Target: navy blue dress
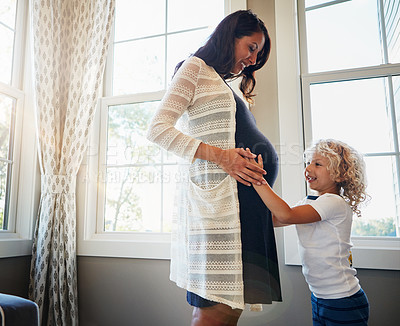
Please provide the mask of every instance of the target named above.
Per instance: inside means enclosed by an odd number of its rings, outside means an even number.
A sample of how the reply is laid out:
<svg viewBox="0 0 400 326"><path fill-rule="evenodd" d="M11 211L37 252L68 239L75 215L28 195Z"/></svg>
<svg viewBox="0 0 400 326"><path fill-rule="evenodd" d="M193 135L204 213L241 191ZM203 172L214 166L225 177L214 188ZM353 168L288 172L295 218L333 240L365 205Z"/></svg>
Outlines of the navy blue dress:
<svg viewBox="0 0 400 326"><path fill-rule="evenodd" d="M274 231L271 214L269 210L262 201L253 187L246 186L238 182L238 194L240 211L244 288L244 295L245 303L263 303L268 304L274 301L282 301L281 294L279 270ZM236 131L235 138L236 148L249 148L253 154L262 154L264 168L267 172L265 178L271 187L272 187L277 177L278 171L278 157L274 148L267 138L258 130L255 119L253 115L242 100L234 93L236 104Z"/></svg>
<svg viewBox="0 0 400 326"><path fill-rule="evenodd" d="M277 253L271 213L262 201L253 187L246 186L238 182L238 195L240 211L244 290L244 303L254 304L258 303L269 304L273 301L282 301ZM278 174L278 157L274 148L267 138L258 130L254 117L241 98L233 92L236 103L236 129L235 138L236 148L249 148L253 154L262 154L264 168L267 172L265 178L272 188ZM205 307L217 304L188 291L186 300L192 305L198 307Z"/></svg>

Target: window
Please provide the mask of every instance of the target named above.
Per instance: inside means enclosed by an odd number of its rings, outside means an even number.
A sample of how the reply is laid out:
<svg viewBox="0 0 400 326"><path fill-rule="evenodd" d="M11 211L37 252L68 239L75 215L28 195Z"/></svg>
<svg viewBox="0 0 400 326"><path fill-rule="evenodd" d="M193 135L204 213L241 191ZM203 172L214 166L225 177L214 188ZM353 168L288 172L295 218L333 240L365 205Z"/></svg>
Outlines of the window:
<svg viewBox="0 0 400 326"><path fill-rule="evenodd" d="M172 77L176 64L183 60L200 47L226 13L244 8L245 1L209 0L200 1L174 0L157 0L141 2L134 2L127 0L117 0L113 39L107 62L105 81L105 96L100 101L96 119L96 129L92 138L86 164L82 167L80 175L86 188L81 190L86 198L86 207L77 208L78 212L95 218L88 218L80 228L82 242L78 242L78 254L84 253L119 256L158 258L169 258L169 243L175 187L179 174L176 157L162 150L145 138L149 123Z"/></svg>
<svg viewBox="0 0 400 326"><path fill-rule="evenodd" d="M362 209L363 218L354 218L353 236L400 236L400 174L398 126L395 119L400 115L400 108L397 107L400 102L400 40L399 35L400 5L399 1L353 0L351 1L332 1L313 5L311 1L306 1L305 16L306 40L307 48L303 47L302 57L308 56L302 62L302 74L305 114L305 123L311 124L311 128L306 128L306 144L320 138L336 138L344 141L364 153L367 166L368 184L368 191L371 196L369 204ZM339 16L342 24L336 24Z"/></svg>
<svg viewBox="0 0 400 326"><path fill-rule="evenodd" d="M177 174L177 159L145 139L148 125L164 92L156 92L165 90L171 78L176 64L187 57L201 45L216 25L224 16L224 1L208 0L204 1L168 0L160 0L137 3L127 0L118 0L116 7L115 29L112 56L109 61L112 66L112 79L111 95L132 94L130 97L111 105L105 98L101 104L102 130L108 130L101 135L99 165L100 175L104 176L98 197L98 232L132 231L137 232L169 232L171 228L172 206L174 199L175 182ZM154 12L157 16L150 20L143 12Z"/></svg>
<svg viewBox="0 0 400 326"><path fill-rule="evenodd" d="M291 101L297 106L302 107L303 115L299 113L298 118L303 120L303 126L296 126L294 130L303 131L302 135L295 135L292 129L283 139L304 140L301 149L307 147L314 141L321 138L336 138L348 143L364 154L367 167L368 185L367 190L371 196L370 203L362 208L362 218L354 217L352 239L354 246L355 267L400 269L399 251L400 187L399 177L400 165L399 139L400 51L399 27L400 7L399 1L387 0L354 0L320 1L298 0L299 39L300 51L299 57L295 57L297 68L296 78L299 85L293 85L295 92L301 95L302 103ZM285 231L285 259L288 264L298 264L296 234L292 227ZM304 166L300 161L300 150L295 154L296 162L292 160L293 166L282 167L282 175L286 173L300 173ZM306 189L304 184L295 186L305 195ZM293 36L291 47L296 44L297 38ZM296 28L293 22L288 22L294 32ZM293 204L300 198L295 199L292 192ZM288 77L295 84L293 75Z"/></svg>
<svg viewBox="0 0 400 326"><path fill-rule="evenodd" d="M0 54L0 81L6 84L11 84L12 70L13 66L14 48L14 41L16 37L16 29L15 31L17 11L16 13L17 4L16 0L9 0L3 2L0 8L0 39L2 46L2 50Z"/></svg>
<svg viewBox="0 0 400 326"><path fill-rule="evenodd" d="M127 0L117 0L115 22L113 49L108 63L110 67L110 75L106 77L109 82L106 95L134 94L164 90L172 76L176 64L198 48L211 32L216 25L224 16L224 0L189 1L185 0L157 0L138 2L134 2ZM151 13L151 20L148 15L143 13Z"/></svg>
<svg viewBox="0 0 400 326"><path fill-rule="evenodd" d="M15 166L13 151L14 147L15 121L16 113L16 102L22 97L17 95L16 97L12 97L13 88L7 86L11 84L13 60L16 18L16 1L8 1L2 6L0 14L0 40L4 50L1 51L0 70L0 81L4 84L1 84L0 101L0 230L7 230L12 229L12 221L9 220L9 215L12 184L13 170Z"/></svg>
<svg viewBox="0 0 400 326"><path fill-rule="evenodd" d="M155 111L164 92L147 94L147 99L142 95L131 96L125 101L120 100L116 103L106 98L101 101L101 129L108 132L101 134L100 144L104 144L100 151L99 172L105 178L99 181L101 185L98 195L98 232L116 232L120 231L143 232L169 232L171 228L171 217L177 165L176 159L169 154L146 140L148 125Z"/></svg>
<svg viewBox="0 0 400 326"><path fill-rule="evenodd" d="M0 243L0 257L30 254L32 243L32 231L34 219L34 209L37 204L37 196L35 196L36 160L36 151L34 121L32 98L32 87L30 78L31 70L25 68L29 58L24 55L26 46L27 23L28 1L24 0L6 0L1 2L0 9L0 39L2 46L0 53Z"/></svg>
<svg viewBox="0 0 400 326"><path fill-rule="evenodd" d="M16 125L16 121L17 105L20 106L23 99L23 94L6 85L0 84L0 230L5 230L14 231L14 221L11 217L13 211L15 211L15 193L17 181L18 163L18 154L14 150L18 148L19 142L18 135ZM18 128L19 132L22 129Z"/></svg>
<svg viewBox="0 0 400 326"><path fill-rule="evenodd" d="M306 145L319 138L334 138L342 140L364 153L367 167L368 185L367 191L371 196L371 200L362 210L362 218L354 218L353 236L379 236L400 237L400 159L398 131L399 125L395 121L400 115L400 41L399 35L400 5L398 1L354 0L322 2L316 5L311 1L305 1L305 30L306 40L299 40L308 47L302 46L302 78L305 119L306 127ZM339 16L341 23L337 24Z"/></svg>

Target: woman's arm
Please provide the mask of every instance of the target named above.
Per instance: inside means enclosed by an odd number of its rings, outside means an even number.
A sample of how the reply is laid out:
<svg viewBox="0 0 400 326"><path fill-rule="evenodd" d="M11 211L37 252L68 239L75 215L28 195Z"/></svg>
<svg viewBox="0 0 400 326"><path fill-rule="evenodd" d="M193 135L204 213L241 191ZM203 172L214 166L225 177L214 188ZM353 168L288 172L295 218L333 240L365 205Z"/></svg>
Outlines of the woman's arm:
<svg viewBox="0 0 400 326"><path fill-rule="evenodd" d="M190 136L184 133L176 127L177 122L187 110L195 94L198 85L198 77L200 70L200 66L194 57L185 61L175 75L150 123L147 133L147 139L169 152L192 163L196 151L201 141ZM193 76L189 79L187 76Z"/></svg>
<svg viewBox="0 0 400 326"><path fill-rule="evenodd" d="M265 204L270 210L276 220L281 224L287 225L288 224L300 224L316 222L321 220L321 218L317 211L310 205L303 205L294 207L290 207L285 201L276 194L268 184L264 184L260 186L256 185L253 186ZM251 164L256 164L261 168L263 164L261 155L259 155L258 162L253 160Z"/></svg>
<svg viewBox="0 0 400 326"><path fill-rule="evenodd" d="M196 92L200 67L198 60L200 60L193 57L184 62L176 74L167 92L162 100L158 110L154 116L148 130L147 139L168 151L191 162L196 158L211 161L217 164L227 173L237 180L237 181L249 186L253 183L262 184L265 180L262 175L267 173L261 168L248 162L244 157L255 159L255 155L245 151L244 149L236 148L225 150L203 143L199 140L183 133L175 127L176 123L188 108Z"/></svg>

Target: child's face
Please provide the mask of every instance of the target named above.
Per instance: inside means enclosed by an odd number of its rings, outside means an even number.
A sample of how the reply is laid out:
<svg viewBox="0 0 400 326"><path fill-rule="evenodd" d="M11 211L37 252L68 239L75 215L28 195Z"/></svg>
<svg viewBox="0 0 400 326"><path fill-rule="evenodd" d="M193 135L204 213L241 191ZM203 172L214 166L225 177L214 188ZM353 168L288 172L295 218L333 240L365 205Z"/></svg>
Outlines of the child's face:
<svg viewBox="0 0 400 326"><path fill-rule="evenodd" d="M329 173L327 169L328 163L329 162L327 158L322 156L317 153L313 154L311 162L307 162L307 165L304 172L306 180L308 183L310 188L318 193L318 195L322 195L326 193L330 193L339 194L339 188L336 182L332 178Z"/></svg>

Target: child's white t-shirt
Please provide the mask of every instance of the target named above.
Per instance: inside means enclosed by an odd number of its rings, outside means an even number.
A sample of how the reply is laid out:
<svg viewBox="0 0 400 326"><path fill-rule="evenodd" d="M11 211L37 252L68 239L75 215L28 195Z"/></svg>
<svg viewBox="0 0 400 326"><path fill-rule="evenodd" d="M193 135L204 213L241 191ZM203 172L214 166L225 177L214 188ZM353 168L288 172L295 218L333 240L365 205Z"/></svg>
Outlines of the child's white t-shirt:
<svg viewBox="0 0 400 326"><path fill-rule="evenodd" d="M342 197L334 194L325 194L321 196L309 196L301 201L295 206L309 204L319 213L322 221L306 224L297 224L296 228L299 240L299 251L302 262L302 270L310 289L317 298L334 299L347 297L356 293L360 288L359 281L356 277L356 270L350 266L349 257L352 244L350 239L352 220L352 210Z"/></svg>

